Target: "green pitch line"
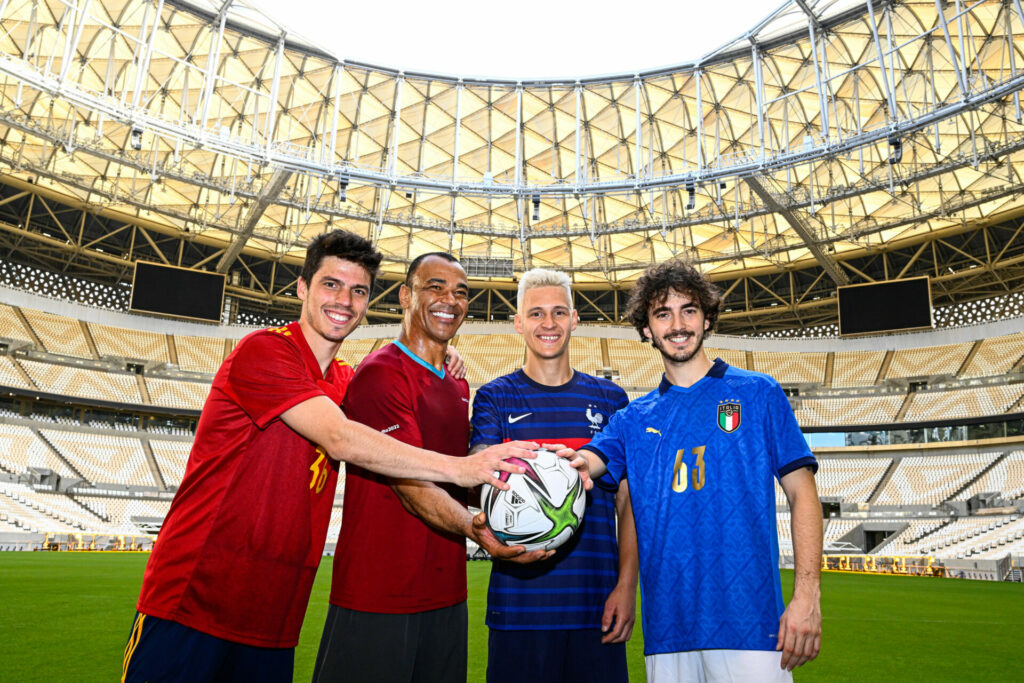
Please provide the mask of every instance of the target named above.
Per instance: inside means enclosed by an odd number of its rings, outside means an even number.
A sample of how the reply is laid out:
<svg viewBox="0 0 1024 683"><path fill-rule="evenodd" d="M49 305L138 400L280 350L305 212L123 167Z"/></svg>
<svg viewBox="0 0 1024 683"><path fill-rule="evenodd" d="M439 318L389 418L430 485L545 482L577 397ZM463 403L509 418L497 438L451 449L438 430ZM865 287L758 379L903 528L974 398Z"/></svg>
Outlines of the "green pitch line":
<svg viewBox="0 0 1024 683"><path fill-rule="evenodd" d="M820 658L795 674L798 681L862 681L885 680L969 681L1012 680L1024 667L1024 649L1020 645L1020 615L1024 613L1024 585L1003 583L829 573L823 576L824 646ZM0 553L0 681L117 681L147 554ZM486 669L487 633L483 620L490 563L472 562L468 564L470 629L469 638L469 681L483 681ZM328 558L320 567L296 657L296 682L308 683L326 614L331 562ZM632 682L643 682L642 634L638 624L627 650ZM783 584L788 595L793 573L783 571Z"/></svg>

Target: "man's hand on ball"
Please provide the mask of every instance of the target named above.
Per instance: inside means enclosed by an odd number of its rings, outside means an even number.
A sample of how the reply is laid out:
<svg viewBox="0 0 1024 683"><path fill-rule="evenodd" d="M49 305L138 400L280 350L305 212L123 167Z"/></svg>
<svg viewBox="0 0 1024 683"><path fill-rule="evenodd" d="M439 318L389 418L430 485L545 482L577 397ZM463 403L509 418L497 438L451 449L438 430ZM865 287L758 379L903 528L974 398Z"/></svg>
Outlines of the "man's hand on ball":
<svg viewBox="0 0 1024 683"><path fill-rule="evenodd" d="M536 550L527 552L522 545L508 546L498 540L486 523L486 515L482 511L473 518L470 538L476 542L494 559L524 564L547 559L554 555L555 551Z"/></svg>
<svg viewBox="0 0 1024 683"><path fill-rule="evenodd" d="M593 488L593 482L590 476L589 464L585 457L579 454L573 449L567 447L562 444L543 444L542 447L553 452L559 457L570 459L570 465L577 470L587 491Z"/></svg>
<svg viewBox="0 0 1024 683"><path fill-rule="evenodd" d="M534 452L539 446L535 442L511 441L505 443L493 445L477 453L461 458L455 458L456 473L453 482L459 486L470 487L483 483L487 483L501 490L509 490L509 485L499 479L495 472L505 472L520 474L526 470L516 460L528 460L536 457Z"/></svg>

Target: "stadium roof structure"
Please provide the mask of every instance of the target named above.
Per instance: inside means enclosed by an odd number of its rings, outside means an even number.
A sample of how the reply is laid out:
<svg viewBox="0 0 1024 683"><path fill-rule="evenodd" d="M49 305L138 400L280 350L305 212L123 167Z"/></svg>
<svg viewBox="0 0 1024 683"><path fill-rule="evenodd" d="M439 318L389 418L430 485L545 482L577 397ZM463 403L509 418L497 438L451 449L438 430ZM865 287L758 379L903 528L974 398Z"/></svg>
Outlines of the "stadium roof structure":
<svg viewBox="0 0 1024 683"><path fill-rule="evenodd" d="M647 265L679 256L696 264L726 289L724 324L748 329L834 322L836 284L930 274L938 301L961 301L1021 290L1024 134L1019 90L1024 86L1024 13L1019 0L787 1L735 40L702 57L670 68L573 80L492 80L403 71L338 59L331 50L290 34L273 18L239 0L0 0L0 244L9 259L103 282L125 281L137 259L231 272L231 293L273 311L287 311L306 243L327 229L344 228L370 237L385 254L385 282L373 312L382 319L396 315L382 307L410 259L426 251L450 250L460 255L491 301L512 310L506 294L516 274L535 266L569 270L585 300L608 320L621 320L621 294Z"/></svg>

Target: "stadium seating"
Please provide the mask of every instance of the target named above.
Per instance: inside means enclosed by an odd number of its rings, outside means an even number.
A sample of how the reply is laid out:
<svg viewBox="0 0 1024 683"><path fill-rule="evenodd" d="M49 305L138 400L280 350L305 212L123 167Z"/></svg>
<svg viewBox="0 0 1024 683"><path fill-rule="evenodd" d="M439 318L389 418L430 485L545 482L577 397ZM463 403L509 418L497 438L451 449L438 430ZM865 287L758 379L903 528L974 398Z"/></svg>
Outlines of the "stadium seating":
<svg viewBox="0 0 1024 683"><path fill-rule="evenodd" d="M957 373L964 361L971 348L972 343L961 343L949 345L897 350L895 352L887 374L887 378L897 377L901 378L937 375L953 375Z"/></svg>
<svg viewBox="0 0 1024 683"><path fill-rule="evenodd" d="M210 384L190 381L166 379L155 377L146 377L145 382L153 405L192 410L201 410L210 390Z"/></svg>
<svg viewBox="0 0 1024 683"><path fill-rule="evenodd" d="M353 366L357 366L370 352L375 344L378 340L374 338L346 340L343 345L340 351L340 358Z"/></svg>
<svg viewBox="0 0 1024 683"><path fill-rule="evenodd" d="M1015 334L986 339L981 342L976 353L962 374L965 377L985 377L1002 375L1010 371L1014 366L1024 355L1024 332Z"/></svg>
<svg viewBox="0 0 1024 683"><path fill-rule="evenodd" d="M959 418L1002 414L1024 394L1024 383L1015 383L976 387L943 391L922 391L916 392L903 420L908 422L950 420Z"/></svg>
<svg viewBox="0 0 1024 683"><path fill-rule="evenodd" d="M600 371L604 365L602 358L601 339L592 337L584 337L577 335L570 338L570 357L575 367L581 371L592 375L601 376Z"/></svg>
<svg viewBox="0 0 1024 683"><path fill-rule="evenodd" d="M40 390L51 393L123 403L142 404L136 376L125 373L114 373L19 358L19 362Z"/></svg>
<svg viewBox="0 0 1024 683"><path fill-rule="evenodd" d="M836 542L841 538L861 524L863 520L851 519L847 519L831 518L826 520L825 527L823 531L823 542L826 547L830 544Z"/></svg>
<svg viewBox="0 0 1024 683"><path fill-rule="evenodd" d="M75 356L83 358L94 358L83 332L79 321L58 315L22 307L21 311L29 323L32 329L44 346L45 351L55 354Z"/></svg>
<svg viewBox="0 0 1024 683"><path fill-rule="evenodd" d="M851 387L870 386L875 384L883 361L886 355L885 351L840 351L834 353L831 386L836 387Z"/></svg>
<svg viewBox="0 0 1024 683"><path fill-rule="evenodd" d="M0 356L0 385L11 387L31 389L36 388L25 380L24 376L20 373L13 359L7 356Z"/></svg>
<svg viewBox="0 0 1024 683"><path fill-rule="evenodd" d="M121 357L135 360L150 361L161 363L169 363L170 359L166 335L145 331L122 328L92 323L89 327L98 352L101 357Z"/></svg>
<svg viewBox="0 0 1024 683"><path fill-rule="evenodd" d="M496 377L509 373L522 366L525 352L521 338L516 335L506 334L493 334L489 335L460 335L456 347L463 357L467 366L467 379L472 383L479 385L487 382Z"/></svg>
<svg viewBox="0 0 1024 683"><path fill-rule="evenodd" d="M84 510L68 496L59 494L40 493L25 485L0 481L0 508L7 513L8 521L20 520L24 526L32 526L35 531L52 532L77 532L86 531L95 527L96 518Z"/></svg>
<svg viewBox="0 0 1024 683"><path fill-rule="evenodd" d="M0 422L0 469L6 470L12 474L21 474L31 467L51 470L63 477L75 477L73 472L29 426L10 424Z"/></svg>
<svg viewBox="0 0 1024 683"><path fill-rule="evenodd" d="M991 549L993 545L998 547L1002 539L1004 547L1008 538L1018 543L1024 535L1024 518L1015 515L1008 517L998 518L978 517L962 518L955 521L923 539L917 546L917 554L933 555L952 558L977 557ZM1005 548L997 551L996 556L1004 556L1008 552Z"/></svg>
<svg viewBox="0 0 1024 683"><path fill-rule="evenodd" d="M92 497L90 501L91 506L101 510L109 520L106 524L103 533L127 534L135 534L146 533L146 530L132 521L132 517L140 517L161 519L165 518L170 506L170 501L162 501L116 498L104 498ZM83 501L88 498L83 496Z"/></svg>
<svg viewBox="0 0 1024 683"><path fill-rule="evenodd" d="M961 493L956 496L956 500L966 500L979 493L994 492L1000 492L1006 499L1016 499L1024 495L1024 450L1019 449L1010 452L1004 458Z"/></svg>
<svg viewBox="0 0 1024 683"><path fill-rule="evenodd" d="M827 354L823 353L770 352L753 352L754 370L770 375L782 384L803 384L807 383L824 384Z"/></svg>
<svg viewBox="0 0 1024 683"><path fill-rule="evenodd" d="M893 423L906 396L902 393L866 396L853 396L841 398L801 398L798 406L794 411L799 424L806 427L841 425L873 425Z"/></svg>
<svg viewBox="0 0 1024 683"><path fill-rule="evenodd" d="M10 339L15 341L33 343L32 337L16 313L14 308L5 304L0 304L0 338Z"/></svg>
<svg viewBox="0 0 1024 683"><path fill-rule="evenodd" d="M619 383L625 387L642 387L653 388L657 386L664 370L660 355L649 345L637 341L617 339L608 339L609 360L613 369L617 370L619 374Z"/></svg>
<svg viewBox="0 0 1024 683"><path fill-rule="evenodd" d="M957 489L982 470L991 460L991 456L986 454L971 453L947 455L910 456L900 459L891 478L880 493L875 502L882 505L936 504L950 497Z"/></svg>
<svg viewBox="0 0 1024 683"><path fill-rule="evenodd" d="M706 353L710 359L720 358L725 362L734 367L741 369L751 369L747 361L747 354L743 351L724 349L720 349L712 347L706 347ZM656 356L659 360L660 365L660 357Z"/></svg>
<svg viewBox="0 0 1024 683"><path fill-rule="evenodd" d="M826 497L838 497L845 503L866 502L892 461L888 458L863 458L821 457L819 461L819 468L816 478L819 496Z"/></svg>
<svg viewBox="0 0 1024 683"><path fill-rule="evenodd" d="M157 486L147 462L141 443L137 438L43 428L41 434L82 472L91 483L115 483L139 486Z"/></svg>
<svg viewBox="0 0 1024 683"><path fill-rule="evenodd" d="M190 450L192 445L190 441L174 441L149 438L149 444L165 484L170 487L180 485L184 474Z"/></svg>
<svg viewBox="0 0 1024 683"><path fill-rule="evenodd" d="M178 367L187 371L211 374L215 373L225 357L225 339L217 338L183 335L177 335L173 338L176 354Z"/></svg>

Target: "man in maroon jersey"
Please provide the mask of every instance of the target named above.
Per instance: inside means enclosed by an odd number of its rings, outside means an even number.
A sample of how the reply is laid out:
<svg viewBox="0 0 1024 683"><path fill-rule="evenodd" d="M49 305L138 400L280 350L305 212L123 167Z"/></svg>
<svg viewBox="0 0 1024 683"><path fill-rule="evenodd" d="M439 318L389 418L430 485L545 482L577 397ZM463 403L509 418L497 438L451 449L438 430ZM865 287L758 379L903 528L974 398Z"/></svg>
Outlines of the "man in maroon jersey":
<svg viewBox="0 0 1024 683"><path fill-rule="evenodd" d="M313 677L314 681L464 683L466 677L467 617L466 555L465 537L471 538L496 557L530 561L546 557L551 553L505 547L466 510L466 490L376 475L351 465L347 469L344 518L335 557L329 610ZM399 295L405 313L398 340L365 358L351 383L344 407L350 417L406 443L457 456L467 454L469 433L469 385L445 372L443 363L449 340L455 335L467 312L469 290L464 270L451 255L433 252L414 259Z"/></svg>
<svg viewBox="0 0 1024 683"><path fill-rule="evenodd" d="M169 511L144 576L138 610L123 661L122 681L291 681L295 646L325 541L340 459L389 476L424 478L467 486L486 481L496 483L494 469L511 469L502 459L511 455L530 457L519 442L473 461L414 448L347 419L339 407L353 373L349 365L335 358L342 340L362 321L381 256L367 240L342 230L321 235L311 243L296 290L303 304L299 321L283 327L257 331L242 339L218 371L203 410L183 481Z"/></svg>

